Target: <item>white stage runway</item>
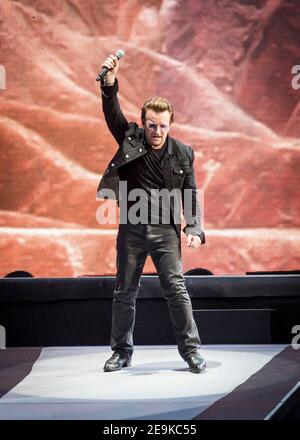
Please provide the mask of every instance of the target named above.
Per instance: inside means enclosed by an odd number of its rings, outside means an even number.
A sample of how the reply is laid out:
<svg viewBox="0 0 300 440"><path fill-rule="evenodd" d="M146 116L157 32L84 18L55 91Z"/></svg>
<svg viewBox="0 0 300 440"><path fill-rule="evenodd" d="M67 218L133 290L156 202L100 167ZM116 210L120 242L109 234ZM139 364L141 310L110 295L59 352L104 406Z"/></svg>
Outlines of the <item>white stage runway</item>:
<svg viewBox="0 0 300 440"><path fill-rule="evenodd" d="M199 418L217 403L222 402L229 396L235 396L231 401L231 408L238 407L237 418L241 417L239 413L243 398L243 392L236 393L237 389L267 367L274 358L290 348L285 345L207 345L202 347L201 353L207 362L207 371L201 374L194 374L189 371L186 364L180 357L175 346L136 346L132 366L115 372L103 372L102 366L111 353L110 347L59 347L43 348L29 373L0 399L0 419L49 419L138 420L188 420ZM270 379L270 373L265 372L266 380L259 384L260 394L253 393L255 386L250 386L251 394L246 398L246 403L250 409L249 418L251 418L251 409L266 405L265 416L278 404L278 396L274 396L267 383ZM2 363L1 373L2 379L12 374L9 367L4 368ZM273 385L280 385L279 372L273 368L274 372ZM234 410L229 418L234 419ZM258 383L263 379L260 375ZM253 412L252 417L257 418Z"/></svg>

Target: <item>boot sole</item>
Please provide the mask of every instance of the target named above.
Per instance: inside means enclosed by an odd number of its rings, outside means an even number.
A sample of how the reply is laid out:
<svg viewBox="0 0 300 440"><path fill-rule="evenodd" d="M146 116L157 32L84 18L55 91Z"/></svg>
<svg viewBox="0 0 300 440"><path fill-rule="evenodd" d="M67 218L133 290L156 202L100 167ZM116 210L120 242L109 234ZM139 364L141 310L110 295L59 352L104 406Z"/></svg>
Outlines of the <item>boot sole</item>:
<svg viewBox="0 0 300 440"><path fill-rule="evenodd" d="M129 361L125 362L120 368L107 367L105 365L103 369L104 371L105 372L109 372L118 371L122 369L123 368L130 367L131 365L131 361Z"/></svg>
<svg viewBox="0 0 300 440"><path fill-rule="evenodd" d="M192 373L197 374L203 373L206 369L207 368L197 369L190 369L192 368L189 369Z"/></svg>

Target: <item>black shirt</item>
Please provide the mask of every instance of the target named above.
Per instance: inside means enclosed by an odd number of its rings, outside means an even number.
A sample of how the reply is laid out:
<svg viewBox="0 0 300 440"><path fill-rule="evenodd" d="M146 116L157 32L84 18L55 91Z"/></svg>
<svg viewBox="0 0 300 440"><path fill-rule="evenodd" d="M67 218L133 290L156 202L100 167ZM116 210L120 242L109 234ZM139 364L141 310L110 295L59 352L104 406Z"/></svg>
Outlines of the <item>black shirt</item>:
<svg viewBox="0 0 300 440"><path fill-rule="evenodd" d="M172 217L168 203L163 203L158 193L161 189L165 188L162 166L162 160L167 148L167 141L165 144L159 149L155 149L148 145L146 154L119 168L119 173L120 181L127 181L127 200L130 191L137 189L144 190L138 193L138 197L132 192L132 200L128 200L127 207L127 211L129 215L129 221L131 224L130 212L140 219L136 223L149 224L163 224L161 223L173 224ZM132 208L135 204L137 208Z"/></svg>

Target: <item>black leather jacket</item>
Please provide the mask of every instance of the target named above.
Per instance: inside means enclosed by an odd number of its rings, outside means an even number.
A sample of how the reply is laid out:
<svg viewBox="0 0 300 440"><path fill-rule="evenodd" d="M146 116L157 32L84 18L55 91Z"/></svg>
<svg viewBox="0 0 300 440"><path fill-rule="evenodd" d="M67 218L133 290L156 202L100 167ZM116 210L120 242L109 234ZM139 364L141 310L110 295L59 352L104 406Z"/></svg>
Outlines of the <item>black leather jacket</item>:
<svg viewBox="0 0 300 440"><path fill-rule="evenodd" d="M118 81L116 80L114 86L101 86L102 92L102 103L104 115L109 129L119 145L117 152L109 163L103 175L98 187L97 194L97 198L110 198L118 200L119 196L119 178L118 169L125 164L134 160L144 155L147 151L144 138L144 129L138 127L137 123L128 123L121 110L117 96L118 88ZM186 221L186 225L182 231L186 234L199 235L203 243L205 243L205 232L201 229L200 214L200 209L198 204L193 165L194 159L194 152L192 148L169 136L167 137L167 150L164 155L162 161L162 166L165 184L166 188L171 191L176 188L180 189L183 212ZM186 188L192 191L192 204L193 218L185 210L183 193ZM175 225L179 238L180 236L181 224ZM173 207L171 203L171 211L173 214ZM109 196L107 190L111 190Z"/></svg>

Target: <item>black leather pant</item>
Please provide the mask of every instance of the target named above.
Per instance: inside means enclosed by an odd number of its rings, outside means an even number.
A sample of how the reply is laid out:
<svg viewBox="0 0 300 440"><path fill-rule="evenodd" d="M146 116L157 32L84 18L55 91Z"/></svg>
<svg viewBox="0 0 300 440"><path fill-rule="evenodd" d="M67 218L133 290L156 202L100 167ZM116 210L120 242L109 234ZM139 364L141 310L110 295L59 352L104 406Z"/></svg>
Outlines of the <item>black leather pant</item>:
<svg viewBox="0 0 300 440"><path fill-rule="evenodd" d="M138 225L120 224L117 239L117 274L113 302L111 344L112 350L125 351L132 355L133 349L133 332L135 320L135 302L140 284L140 280L147 255L150 254L159 276L163 297L167 300L174 332L178 346L179 352L183 359L200 348L200 340L197 328L193 316L190 298L186 288L182 271L181 244L175 229L169 225Z"/></svg>

